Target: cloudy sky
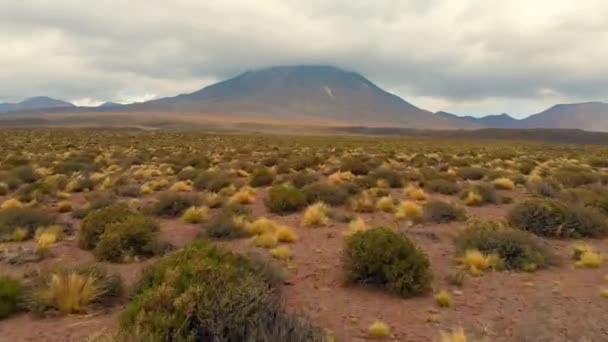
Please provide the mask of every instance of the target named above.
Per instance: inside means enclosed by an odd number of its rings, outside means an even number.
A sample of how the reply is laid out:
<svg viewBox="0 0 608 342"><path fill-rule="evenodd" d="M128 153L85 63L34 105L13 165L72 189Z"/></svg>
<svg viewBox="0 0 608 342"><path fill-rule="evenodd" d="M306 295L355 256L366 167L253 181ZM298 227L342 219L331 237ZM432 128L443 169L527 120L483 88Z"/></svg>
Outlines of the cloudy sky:
<svg viewBox="0 0 608 342"><path fill-rule="evenodd" d="M85 105L94 105L104 101L131 102L195 91L204 86L248 70L274 65L297 64L329 64L359 72L380 86L425 109L477 115L507 112L519 117L540 111L553 104L594 100L608 101L608 0L316 0L95 0L0 0L0 101L9 102L36 95L47 95Z"/></svg>

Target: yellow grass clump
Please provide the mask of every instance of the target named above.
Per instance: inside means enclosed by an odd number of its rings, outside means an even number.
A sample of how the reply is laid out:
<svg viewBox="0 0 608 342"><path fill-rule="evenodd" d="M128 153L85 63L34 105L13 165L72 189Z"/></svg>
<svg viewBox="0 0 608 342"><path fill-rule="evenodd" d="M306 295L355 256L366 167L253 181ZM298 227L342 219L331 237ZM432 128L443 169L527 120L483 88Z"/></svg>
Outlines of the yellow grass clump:
<svg viewBox="0 0 608 342"><path fill-rule="evenodd" d="M344 236L347 237L351 236L356 233L358 232L365 231L367 228L366 224L363 218L359 217L357 217L357 218L349 222L348 230L343 233Z"/></svg>
<svg viewBox="0 0 608 342"><path fill-rule="evenodd" d="M285 226L281 226L276 229L276 235L279 242L290 243L297 241L298 237L296 233L291 229Z"/></svg>
<svg viewBox="0 0 608 342"><path fill-rule="evenodd" d="M423 210L421 206L413 201L406 200L400 203L397 207L395 215L398 220L407 220L416 223L423 221Z"/></svg>
<svg viewBox="0 0 608 342"><path fill-rule="evenodd" d="M277 259L282 260L286 260L291 258L292 254L292 253L291 249L287 246L280 246L272 249L270 251L271 256Z"/></svg>
<svg viewBox="0 0 608 342"><path fill-rule="evenodd" d="M474 191L469 191L463 201L468 206L478 206L482 204L483 204L483 198L481 195Z"/></svg>
<svg viewBox="0 0 608 342"><path fill-rule="evenodd" d="M330 183L335 184L340 184L348 182L352 182L355 178L355 175L349 171L343 172L338 171L328 176L328 179Z"/></svg>
<svg viewBox="0 0 608 342"><path fill-rule="evenodd" d="M207 216L209 211L208 207L204 206L192 206L185 211L182 216L182 219L184 222L193 224L202 222Z"/></svg>
<svg viewBox="0 0 608 342"><path fill-rule="evenodd" d="M593 250L586 250L581 254L579 259L575 264L576 267L593 268L597 268L602 264L603 260L602 256L597 252Z"/></svg>
<svg viewBox="0 0 608 342"><path fill-rule="evenodd" d="M608 300L608 288L604 288L606 289L602 289L600 293L602 297L607 298Z"/></svg>
<svg viewBox="0 0 608 342"><path fill-rule="evenodd" d="M255 198L255 190L252 188L248 186L244 186L235 193L230 199L231 203L246 204L250 204L254 202Z"/></svg>
<svg viewBox="0 0 608 342"><path fill-rule="evenodd" d="M470 249L466 250L464 256L460 260L463 266L467 268L471 274L476 276L481 274L485 269L496 267L500 260L498 256L493 254L485 255L476 249Z"/></svg>
<svg viewBox="0 0 608 342"><path fill-rule="evenodd" d="M370 337L375 338L385 338L389 336L391 331L389 325L385 323L380 321L377 321L373 323L368 327L368 333Z"/></svg>
<svg viewBox="0 0 608 342"><path fill-rule="evenodd" d="M467 342L467 338L463 328L460 327L455 329L451 332L441 332L439 342Z"/></svg>
<svg viewBox="0 0 608 342"><path fill-rule="evenodd" d="M428 196L424 191L424 190L416 186L410 185L404 191L406 196L411 199L418 201L422 201L427 200Z"/></svg>
<svg viewBox="0 0 608 342"><path fill-rule="evenodd" d="M181 192L190 192L193 190L192 181L188 180L184 181L179 181L173 184L169 189L170 191Z"/></svg>
<svg viewBox="0 0 608 342"><path fill-rule="evenodd" d="M325 203L318 202L307 207L302 217L301 224L306 227L316 227L323 226L327 225L329 220L327 214L328 216L329 209Z"/></svg>
<svg viewBox="0 0 608 342"><path fill-rule="evenodd" d="M267 248L271 248L277 245L278 241L278 240L277 236L275 232L268 232L256 236L254 239L254 242L257 247Z"/></svg>
<svg viewBox="0 0 608 342"><path fill-rule="evenodd" d="M275 222L265 217L260 217L254 221L249 223L245 227L246 231L253 235L261 235L267 233L275 233L279 225Z"/></svg>
<svg viewBox="0 0 608 342"><path fill-rule="evenodd" d="M245 178L249 177L250 175L247 171L240 169L236 171L236 174L238 177Z"/></svg>
<svg viewBox="0 0 608 342"><path fill-rule="evenodd" d="M59 202L57 208L58 212L63 213L69 212L72 211L72 202L68 200L64 200L64 201Z"/></svg>
<svg viewBox="0 0 608 342"><path fill-rule="evenodd" d="M387 180L383 179L378 179L376 182L376 187L380 189L388 189L390 188L390 184Z"/></svg>
<svg viewBox="0 0 608 342"><path fill-rule="evenodd" d="M53 174L53 171L49 168L43 167L39 167L34 170L34 174L37 176L42 178L47 177Z"/></svg>
<svg viewBox="0 0 608 342"><path fill-rule="evenodd" d="M394 212L395 208L395 206L393 198L389 195L387 196L381 197L376 203L376 208L381 211L386 212Z"/></svg>
<svg viewBox="0 0 608 342"><path fill-rule="evenodd" d="M443 290L440 291L434 295L434 298L437 304L441 307L450 307L452 303L452 299L450 295L447 291Z"/></svg>
<svg viewBox="0 0 608 342"><path fill-rule="evenodd" d="M28 234L28 230L24 228L19 227L19 228L14 229L12 233L10 235L10 240L20 242L18 241L23 241L27 238Z"/></svg>
<svg viewBox="0 0 608 342"><path fill-rule="evenodd" d="M102 290L96 285L96 278L92 276L82 275L75 272L71 272L66 274L58 273L52 274L47 286L42 290L41 297L45 299L48 303L55 307L62 313L81 313L86 311L86 307L98 298L102 294Z"/></svg>
<svg viewBox="0 0 608 342"><path fill-rule="evenodd" d="M371 213L375 211L375 197L369 191L365 191L360 194L350 199L350 205L353 211L361 213Z"/></svg>
<svg viewBox="0 0 608 342"><path fill-rule="evenodd" d="M515 186L514 182L510 179L505 177L501 177L494 180L492 183L496 189L505 190L512 190L516 187Z"/></svg>
<svg viewBox="0 0 608 342"><path fill-rule="evenodd" d="M2 203L2 205L0 205L0 209L7 209L20 208L24 206L24 204L20 201L19 200L14 198L10 198Z"/></svg>
<svg viewBox="0 0 608 342"><path fill-rule="evenodd" d="M57 235L52 232L45 232L36 237L36 245L37 251L43 253L47 252L52 245L57 241Z"/></svg>

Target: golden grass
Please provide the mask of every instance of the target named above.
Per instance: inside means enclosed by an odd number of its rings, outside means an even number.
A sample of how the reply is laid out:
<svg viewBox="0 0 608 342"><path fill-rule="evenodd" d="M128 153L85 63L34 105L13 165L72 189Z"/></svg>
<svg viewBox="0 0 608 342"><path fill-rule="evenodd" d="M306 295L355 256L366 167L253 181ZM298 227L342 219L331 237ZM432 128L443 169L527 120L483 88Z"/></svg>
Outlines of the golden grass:
<svg viewBox="0 0 608 342"><path fill-rule="evenodd" d="M359 232L364 231L368 228L363 218L359 217L355 219L350 221L349 223L348 230L343 233L344 236L347 237L351 236L356 233Z"/></svg>
<svg viewBox="0 0 608 342"><path fill-rule="evenodd" d="M361 213L371 213L375 211L375 198L369 191L365 191L360 194L350 199L350 205L353 211Z"/></svg>
<svg viewBox="0 0 608 342"><path fill-rule="evenodd" d="M491 268L496 267L500 260L500 258L496 255L491 254L489 255L485 255L478 250L474 249L469 249L471 250L466 250L464 256L460 260L461 264L467 268L471 274L476 276L481 274L485 270Z"/></svg>
<svg viewBox="0 0 608 342"><path fill-rule="evenodd" d="M391 213L395 211L395 206L393 198L389 195L387 196L381 197L376 203L376 208L381 211Z"/></svg>
<svg viewBox="0 0 608 342"><path fill-rule="evenodd" d="M240 189L230 198L230 202L234 203L243 204L251 204L254 202L255 198L255 190L249 186L245 186Z"/></svg>
<svg viewBox="0 0 608 342"><path fill-rule="evenodd" d="M272 249L270 251L271 256L277 259L282 260L287 260L291 258L292 254L292 253L291 249L287 246L280 246Z"/></svg>
<svg viewBox="0 0 608 342"><path fill-rule="evenodd" d="M28 234L28 230L24 228L19 227L19 228L14 229L10 236L10 240L18 242L23 241L27 238Z"/></svg>
<svg viewBox="0 0 608 342"><path fill-rule="evenodd" d="M19 200L14 198L10 198L2 203L2 205L0 205L0 209L7 209L20 208L24 206L24 204L20 201Z"/></svg>
<svg viewBox="0 0 608 342"><path fill-rule="evenodd" d="M302 217L301 224L306 227L318 227L327 225L329 221L328 215L329 209L327 205L321 202L318 202L307 207Z"/></svg>
<svg viewBox="0 0 608 342"><path fill-rule="evenodd" d="M169 189L170 191L181 192L191 192L193 189L192 181L186 180L188 181L179 181L173 184Z"/></svg>
<svg viewBox="0 0 608 342"><path fill-rule="evenodd" d="M352 182L355 178L355 175L353 174L349 171L343 172L338 171L328 176L328 179L330 183L335 184L340 184L348 182Z"/></svg>
<svg viewBox="0 0 608 342"><path fill-rule="evenodd" d="M68 200L63 201L59 202L57 208L58 212L63 213L69 212L72 211L72 202Z"/></svg>
<svg viewBox="0 0 608 342"><path fill-rule="evenodd" d="M406 196L411 199L414 200L419 201L423 201L427 200L428 196L423 189L413 185L409 185L404 191Z"/></svg>
<svg viewBox="0 0 608 342"><path fill-rule="evenodd" d="M482 204L483 204L483 198L481 195L474 191L470 191L466 194L468 195L463 199L464 203L468 206L478 206Z"/></svg>
<svg viewBox="0 0 608 342"><path fill-rule="evenodd" d="M581 254L579 259L575 264L576 267L591 268L597 268L602 264L603 260L602 256L597 252L592 250L586 250Z"/></svg>
<svg viewBox="0 0 608 342"><path fill-rule="evenodd" d="M450 307L452 304L452 298L450 294L446 291L442 290L440 291L434 295L434 298L437 304L441 307Z"/></svg>
<svg viewBox="0 0 608 342"><path fill-rule="evenodd" d="M398 220L407 220L416 223L423 221L423 210L421 206L413 201L406 200L400 203L397 207L395 215Z"/></svg>
<svg viewBox="0 0 608 342"><path fill-rule="evenodd" d="M375 338L385 338L389 336L391 331L390 326L387 324L383 322L379 321L374 321L368 328L368 333L370 337Z"/></svg>
<svg viewBox="0 0 608 342"><path fill-rule="evenodd" d="M254 244L258 247L267 248L271 248L277 245L278 241L278 239L276 233L272 232L268 232L256 236L254 239Z"/></svg>
<svg viewBox="0 0 608 342"><path fill-rule="evenodd" d="M260 217L254 221L246 224L245 228L247 232L252 235L261 235L267 233L275 233L279 226L277 223L265 217Z"/></svg>
<svg viewBox="0 0 608 342"><path fill-rule="evenodd" d="M102 290L96 285L97 279L92 276L82 275L76 272L71 272L66 274L58 273L52 274L47 286L42 290L41 297L54 307L63 313L82 313L86 311L87 306L93 302L102 295Z"/></svg>
<svg viewBox="0 0 608 342"><path fill-rule="evenodd" d="M296 233L293 230L286 226L279 226L276 230L276 235L279 242L290 243L297 241L298 237Z"/></svg>
<svg viewBox="0 0 608 342"><path fill-rule="evenodd" d="M451 332L441 332L439 342L467 342L467 338L463 328L460 327L455 329Z"/></svg>
<svg viewBox="0 0 608 342"><path fill-rule="evenodd" d="M203 206L192 206L185 211L182 216L182 220L187 223L194 224L199 223L206 219L208 215L209 210L207 207Z"/></svg>
<svg viewBox="0 0 608 342"><path fill-rule="evenodd" d="M505 190L512 190L516 187L515 186L514 182L510 179L505 177L501 177L494 180L492 183L496 189Z"/></svg>

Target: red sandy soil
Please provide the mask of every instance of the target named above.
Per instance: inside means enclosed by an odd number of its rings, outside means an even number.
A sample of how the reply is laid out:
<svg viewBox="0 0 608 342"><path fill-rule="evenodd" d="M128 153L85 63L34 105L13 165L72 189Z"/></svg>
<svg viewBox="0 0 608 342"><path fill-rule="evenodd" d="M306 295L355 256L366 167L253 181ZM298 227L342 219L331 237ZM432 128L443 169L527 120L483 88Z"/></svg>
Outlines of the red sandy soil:
<svg viewBox="0 0 608 342"><path fill-rule="evenodd" d="M601 288L608 288L608 268L604 265L597 269L577 269L569 258L572 241L551 240L551 245L562 261L561 265L532 273L514 272L489 272L480 277L466 277L464 285L460 288L449 285L445 278L455 267L455 251L452 240L463 226L463 223L429 224L398 228L406 232L430 258L434 275L433 290L446 289L452 293L453 306L449 308L438 308L431 293L417 298L403 299L374 289L343 285L341 265L342 232L347 228L347 224L332 222L328 228L305 228L300 225L300 215L277 216L267 214L263 204L264 191L258 190L256 201L252 206L255 215L268 217L288 225L296 230L301 239L291 246L293 257L285 266L288 274L283 293L287 309L305 315L330 332L340 341L365 341L367 327L376 320L384 321L391 326L391 336L387 341L434 341L441 330L463 327L472 341L608 341L608 301L599 294ZM21 314L0 322L0 341L81 341L96 333L115 331L122 304L110 309L94 312L86 316L38 317L28 314ZM53 250L54 256L40 263L17 266L0 265L0 271L18 275L35 269L52 265L92 261L91 253L78 249L76 238L61 241ZM177 219L167 220L161 219L162 238L179 247L191 242L201 231L200 226L184 224ZM142 269L150 260L122 265L108 264L110 270L120 273L127 288L133 285ZM479 217L499 218L504 216L510 205L467 208L468 214ZM370 226L395 224L390 213L361 214ZM223 244L241 252L254 248L244 239ZM604 255L608 255L608 239L584 241L594 246ZM527 196L518 190L510 193L519 199ZM401 191L393 191L394 198L403 198ZM443 199L457 201L456 197L434 196Z"/></svg>

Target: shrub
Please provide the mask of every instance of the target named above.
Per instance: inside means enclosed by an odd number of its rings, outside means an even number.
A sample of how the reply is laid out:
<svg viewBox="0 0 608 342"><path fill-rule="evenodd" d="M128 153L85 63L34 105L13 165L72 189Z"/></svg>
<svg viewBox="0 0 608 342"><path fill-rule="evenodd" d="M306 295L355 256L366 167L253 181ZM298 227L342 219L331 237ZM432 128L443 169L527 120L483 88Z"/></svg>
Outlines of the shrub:
<svg viewBox="0 0 608 342"><path fill-rule="evenodd" d="M552 177L555 181L561 184L567 188L573 188L598 182L599 180L598 176L595 174L586 170L573 170L561 169L556 172Z"/></svg>
<svg viewBox="0 0 608 342"><path fill-rule="evenodd" d="M291 229L289 227L283 226L279 226L276 230L276 235L279 242L288 243L292 243L296 241L297 241L298 237L296 233Z"/></svg>
<svg viewBox="0 0 608 342"><path fill-rule="evenodd" d="M497 255L493 254L485 254L476 249L470 249L465 251L463 256L460 258L460 262L467 268L472 275L477 276L481 274L485 270L491 268L496 268L500 267L500 259Z"/></svg>
<svg viewBox="0 0 608 342"><path fill-rule="evenodd" d="M341 162L340 171L349 171L356 175L363 175L367 174L378 166L379 162L370 158L369 156L365 155L356 155L350 157L344 158Z"/></svg>
<svg viewBox="0 0 608 342"><path fill-rule="evenodd" d="M182 220L187 223L193 224L202 222L208 215L209 208L205 206L192 206L186 210L182 216Z"/></svg>
<svg viewBox="0 0 608 342"><path fill-rule="evenodd" d="M352 173L349 171L343 172L337 171L328 176L328 179L331 184L341 184L354 181L356 176Z"/></svg>
<svg viewBox="0 0 608 342"><path fill-rule="evenodd" d="M387 196L381 197L376 203L376 208L381 211L390 213L394 212L395 208L395 204L393 198L389 195Z"/></svg>
<svg viewBox="0 0 608 342"><path fill-rule="evenodd" d="M464 209L456 206L450 203L437 200L433 200L424 204L423 208L424 214L424 220L427 221L437 223L447 223L453 221L460 221L466 219L466 213Z"/></svg>
<svg viewBox="0 0 608 342"><path fill-rule="evenodd" d="M594 209L582 207L574 205L567 205L559 201L552 199L529 199L514 206L507 215L508 221L513 227L533 233L537 235L552 237L562 237L566 238L573 237L598 237L608 235L608 224L606 221L606 217Z"/></svg>
<svg viewBox="0 0 608 342"><path fill-rule="evenodd" d="M480 220L470 220L467 224L467 228L459 234L455 241L458 248L462 253L468 250L477 250L487 255L493 254L499 256L506 268L523 270L531 268L540 268L545 267L552 263L554 258L550 250L547 245L530 233L508 227L503 222L488 220L484 221Z"/></svg>
<svg viewBox="0 0 608 342"><path fill-rule="evenodd" d="M70 212L72 209L72 202L70 201L62 201L58 203L58 207L57 208L58 212L63 213Z"/></svg>
<svg viewBox="0 0 608 342"><path fill-rule="evenodd" d="M426 190L433 192L448 195L452 195L457 194L460 190L460 186L455 182L450 180L442 179L436 179L425 182L424 187Z"/></svg>
<svg viewBox="0 0 608 342"><path fill-rule="evenodd" d="M175 183L168 189L168 190L172 192L189 192L193 190L192 184L191 181L179 181Z"/></svg>
<svg viewBox="0 0 608 342"><path fill-rule="evenodd" d="M51 225L56 221L56 216L47 211L40 209L28 207L24 207L22 208L15 208L0 210L0 240L10 239L11 235L18 230L22 231L23 235L22 240L30 238L38 227Z"/></svg>
<svg viewBox="0 0 608 342"><path fill-rule="evenodd" d="M603 260L602 256L597 251L592 248L588 246L584 246L583 248L579 248L578 252L576 249L573 256L576 261L575 264L576 267L594 268L598 268L602 264Z"/></svg>
<svg viewBox="0 0 608 342"><path fill-rule="evenodd" d="M319 176L312 172L308 172L303 171L301 172L295 173L291 179L292 184L296 187L298 188L302 188L307 185L310 184L317 182L319 178Z"/></svg>
<svg viewBox="0 0 608 342"><path fill-rule="evenodd" d="M230 177L226 174L221 172L213 171L204 171L199 174L195 179L193 183L194 187L198 190L205 190L209 191L216 192L220 191L221 189L230 185L231 181Z"/></svg>
<svg viewBox="0 0 608 342"><path fill-rule="evenodd" d="M505 177L499 177L501 178L494 179L492 182L493 186L497 189L506 190L512 190L516 187L515 186L514 182L510 179Z"/></svg>
<svg viewBox="0 0 608 342"><path fill-rule="evenodd" d="M269 168L263 167L255 170L251 176L249 183L251 186L256 187L267 186L272 184L275 178L274 174Z"/></svg>
<svg viewBox="0 0 608 342"><path fill-rule="evenodd" d="M280 246L270 250L270 252L271 256L277 259L282 260L286 260L291 258L292 254L291 250L289 247L285 246Z"/></svg>
<svg viewBox="0 0 608 342"><path fill-rule="evenodd" d="M403 186L403 179L402 175L395 171L391 169L383 167L380 167L371 172L368 176L373 184L377 184L380 180L386 181L389 187L394 188L398 188Z"/></svg>
<svg viewBox="0 0 608 342"><path fill-rule="evenodd" d="M157 216L178 217L187 209L193 206L198 206L201 202L201 198L196 194L173 192L163 192L158 196L156 201L144 209L146 212Z"/></svg>
<svg viewBox="0 0 608 342"><path fill-rule="evenodd" d="M10 316L19 310L19 305L22 299L23 292L23 287L20 281L16 279L6 275L0 275L0 319L6 318Z"/></svg>
<svg viewBox="0 0 608 342"><path fill-rule="evenodd" d="M104 232L107 226L111 224L125 221L136 214L135 212L131 211L127 205L123 203L116 204L92 211L86 216L82 222L79 241L80 247L88 250L92 249L97 245L99 238Z"/></svg>
<svg viewBox="0 0 608 342"><path fill-rule="evenodd" d="M351 208L356 212L363 213L371 213L375 211L375 198L370 191L365 191L351 198L350 203Z"/></svg>
<svg viewBox="0 0 608 342"><path fill-rule="evenodd" d="M244 186L231 196L230 201L231 203L242 204L251 204L254 202L255 198L255 190L252 188L248 186Z"/></svg>
<svg viewBox="0 0 608 342"><path fill-rule="evenodd" d="M351 236L359 232L361 232L367 230L367 227L365 222L362 217L357 217L357 218L350 221L348 226L348 230L343 233L344 236L347 237Z"/></svg>
<svg viewBox="0 0 608 342"><path fill-rule="evenodd" d="M414 223L420 223L423 219L423 210L421 206L416 203L412 201L404 201L399 204L397 208L395 216L399 220L407 220Z"/></svg>
<svg viewBox="0 0 608 342"><path fill-rule="evenodd" d="M131 301L121 317L121 329L123 333L136 340L165 341L185 341L189 340L210 341L292 341L296 342L313 341L324 341L325 337L321 330L313 326L305 320L286 313L281 306L278 289L281 279L276 276L277 272L259 261L229 252L224 249L205 242L195 242L193 245L164 257L145 271L135 291Z"/></svg>
<svg viewBox="0 0 608 342"><path fill-rule="evenodd" d="M210 220L205 226L206 231L206 235L211 238L220 239L234 239L242 237L247 233L244 228L241 224L236 218L236 216L224 211L224 212L217 215Z"/></svg>
<svg viewBox="0 0 608 342"><path fill-rule="evenodd" d="M424 292L429 289L432 276L429 268L430 264L426 256L406 237L386 228L376 228L356 233L347 238L345 247L343 251L343 265L347 283L357 283L383 287L403 297L410 297Z"/></svg>
<svg viewBox="0 0 608 342"><path fill-rule="evenodd" d="M478 206L484 203L483 198L481 195L474 191L468 191L464 197L462 198L464 203L468 206Z"/></svg>
<svg viewBox="0 0 608 342"><path fill-rule="evenodd" d="M147 257L152 256L160 252L161 248L158 239L158 227L155 222L141 215L132 215L123 221L116 222L106 225L104 232L100 235L99 240L94 250L94 254L98 260L104 261L115 262L126 261L139 256Z"/></svg>
<svg viewBox="0 0 608 342"><path fill-rule="evenodd" d="M468 187L462 190L461 195L461 199L464 200L467 205L473 205L471 206L486 204L497 204L502 200L492 185L485 183L480 183Z"/></svg>
<svg viewBox="0 0 608 342"><path fill-rule="evenodd" d="M440 291L434 295L434 298L439 307L450 307L452 304L452 299L449 293L446 290L442 290Z"/></svg>
<svg viewBox="0 0 608 342"><path fill-rule="evenodd" d="M390 336L390 331L391 333L390 327L386 323L378 321L377 321L373 323L368 327L368 333L370 337L375 338L384 338Z"/></svg>
<svg viewBox="0 0 608 342"><path fill-rule="evenodd" d="M109 274L102 268L91 266L72 269L60 269L40 274L33 281L33 286L25 296L25 304L32 312L43 313L51 310L55 310L65 314L74 313L85 313L94 305L102 305L121 294L121 281L119 277Z"/></svg>
<svg viewBox="0 0 608 342"><path fill-rule="evenodd" d="M483 178L488 172L488 170L484 168L476 167L460 167L457 171L458 176L459 176L464 179L469 180L479 180Z"/></svg>
<svg viewBox="0 0 608 342"><path fill-rule="evenodd" d="M0 209L3 210L9 209L20 208L24 207L24 204L18 199L14 198L10 198L3 202L2 201L2 205L0 205Z"/></svg>
<svg viewBox="0 0 608 342"><path fill-rule="evenodd" d="M326 183L319 182L305 186L302 190L306 197L308 203L323 202L333 206L341 205L345 203L349 196L348 191L342 186L338 185L334 185Z"/></svg>
<svg viewBox="0 0 608 342"><path fill-rule="evenodd" d="M267 198L264 201L267 208L270 212L277 213L289 213L297 211L303 208L307 204L306 197L302 191L294 187L287 185L275 185L269 189Z"/></svg>
<svg viewBox="0 0 608 342"><path fill-rule="evenodd" d="M314 227L323 226L327 225L329 220L327 215L329 211L327 205L322 202L318 202L307 207L302 217L302 225L306 227Z"/></svg>
<svg viewBox="0 0 608 342"><path fill-rule="evenodd" d="M410 185L403 191L405 191L405 195L410 199L419 201L423 201L427 199L428 197L424 190L418 187Z"/></svg>

